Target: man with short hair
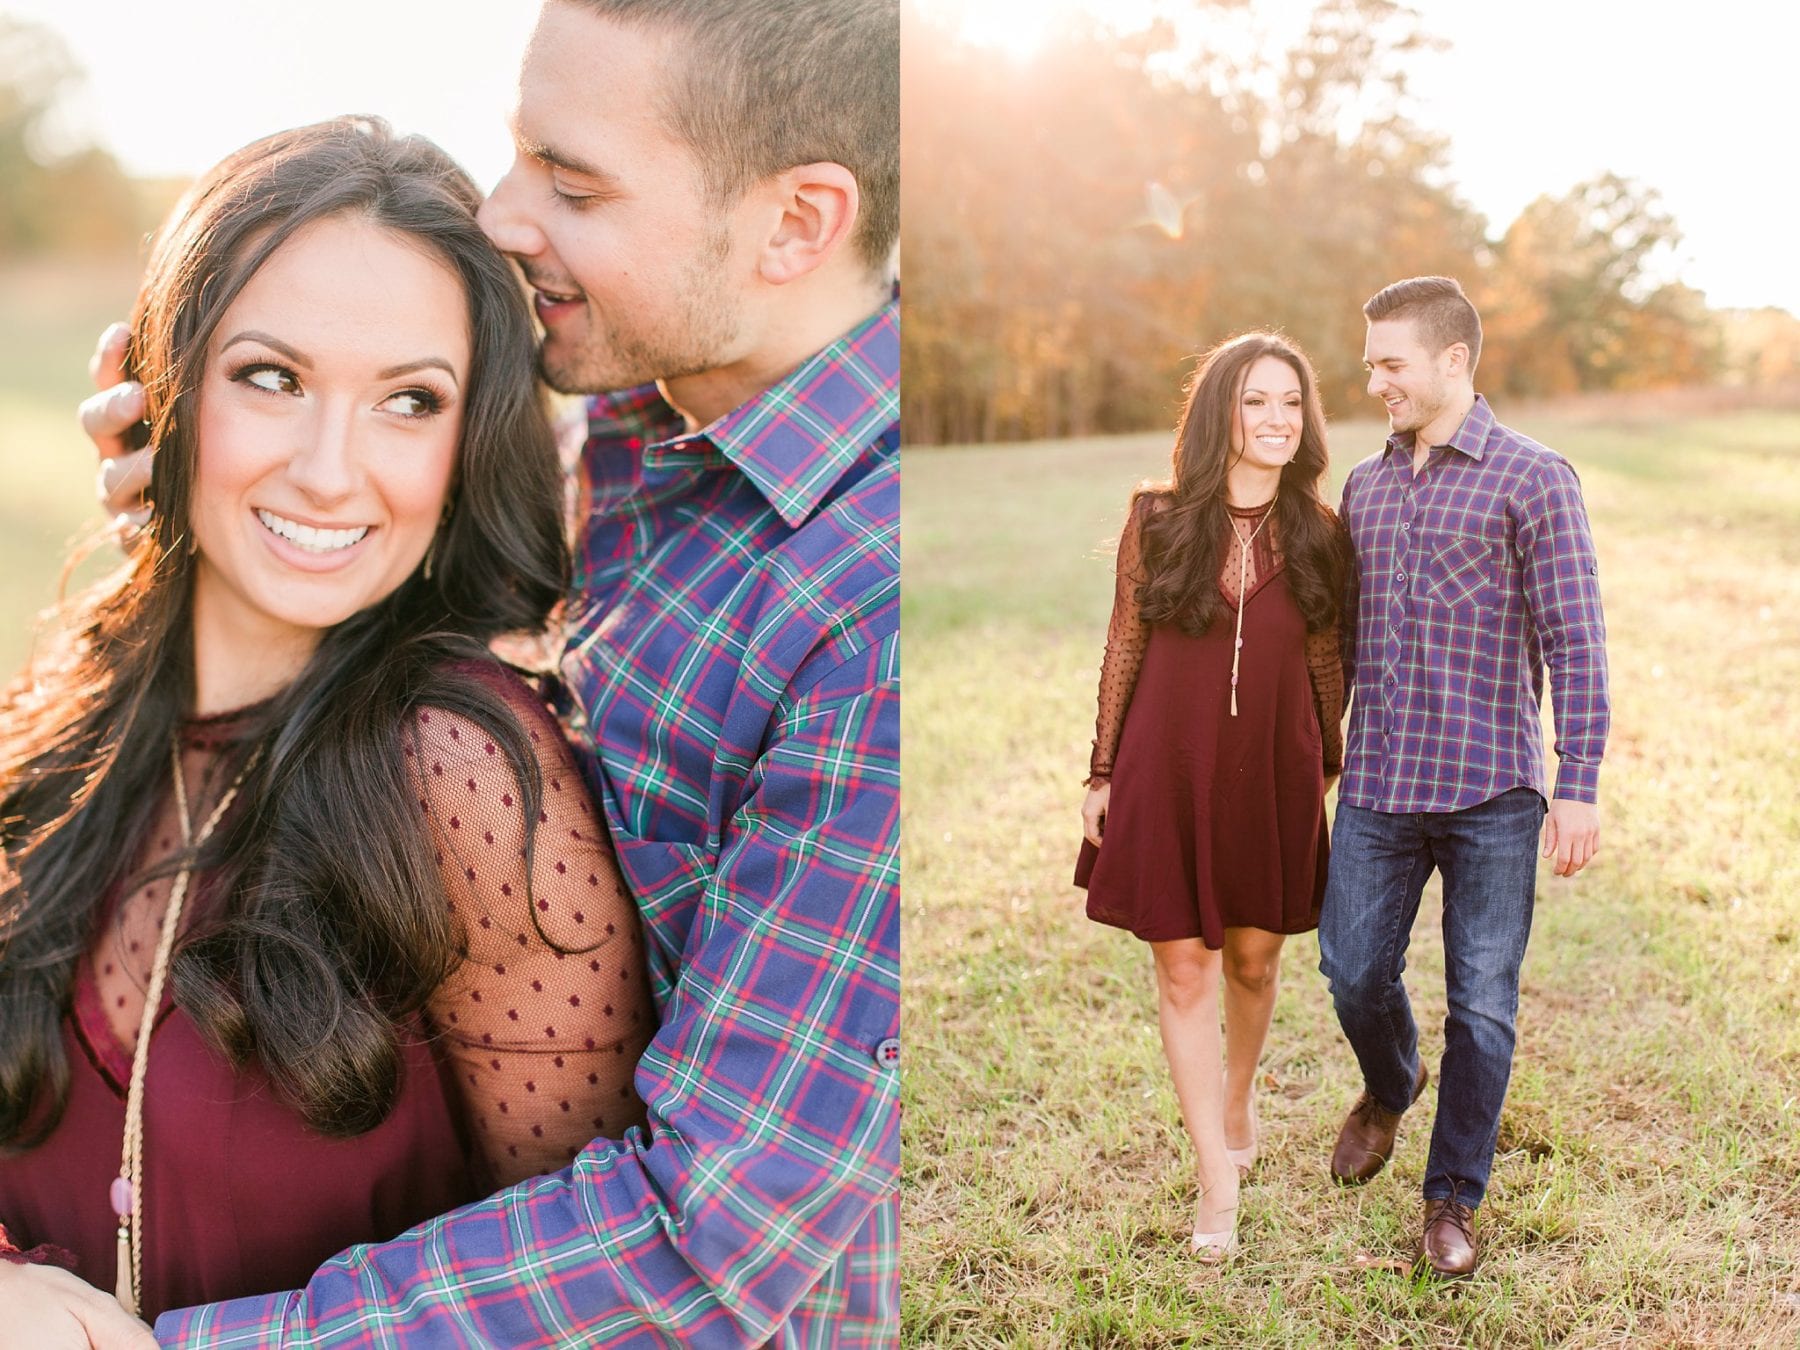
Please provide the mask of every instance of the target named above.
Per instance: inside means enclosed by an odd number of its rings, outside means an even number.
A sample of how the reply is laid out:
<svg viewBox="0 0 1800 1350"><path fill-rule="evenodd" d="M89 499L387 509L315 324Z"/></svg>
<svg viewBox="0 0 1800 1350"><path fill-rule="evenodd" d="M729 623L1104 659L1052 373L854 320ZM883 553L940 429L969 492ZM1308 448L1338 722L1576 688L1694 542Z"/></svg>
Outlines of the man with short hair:
<svg viewBox="0 0 1800 1350"><path fill-rule="evenodd" d="M1519 975L1533 915L1538 837L1558 876L1574 876L1590 861L1598 846L1597 779L1609 723L1604 628L1594 552L1577 476L1563 457L1499 423L1472 383L1481 345L1480 318L1455 279L1422 276L1390 284L1366 303L1368 388L1387 408L1392 433L1383 452L1356 465L1345 484L1340 512L1355 545L1357 590L1346 610L1356 624L1345 646L1346 683L1355 691L1320 930L1321 966L1366 1085L1338 1136L1330 1167L1340 1183L1357 1185L1377 1175L1391 1154L1400 1117L1423 1091L1428 1077L1402 975L1409 936L1428 877L1441 873L1448 1010L1436 1115L1424 1180L1422 1262L1436 1276L1465 1277L1477 1262L1472 1217L1487 1187L1514 1050ZM1548 664L1560 757L1554 792L1546 805L1540 708L1544 665Z"/></svg>
<svg viewBox="0 0 1800 1350"><path fill-rule="evenodd" d="M521 67L514 165L480 211L483 226L535 287L544 379L558 390L591 394L576 486L584 516L561 664L565 709L642 920L660 1028L637 1072L650 1129L591 1144L570 1167L326 1264L304 1290L170 1314L157 1324L164 1344L216 1346L889 1346L898 1340L898 316L892 270L898 227L898 6L881 0L545 0ZM117 467L114 498L129 497L148 476L117 439L139 406L129 387L90 399L83 419Z"/></svg>

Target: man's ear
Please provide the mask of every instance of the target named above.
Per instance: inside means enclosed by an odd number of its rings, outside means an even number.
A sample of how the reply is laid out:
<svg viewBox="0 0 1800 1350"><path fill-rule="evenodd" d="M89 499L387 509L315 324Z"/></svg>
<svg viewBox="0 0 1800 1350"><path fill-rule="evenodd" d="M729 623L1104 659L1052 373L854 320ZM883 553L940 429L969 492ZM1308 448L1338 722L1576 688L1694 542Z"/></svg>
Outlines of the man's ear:
<svg viewBox="0 0 1800 1350"><path fill-rule="evenodd" d="M757 257L757 271L764 281L777 285L792 282L816 270L849 244L859 216L860 200L856 178L847 168L831 161L797 166L777 175L765 186L776 215L775 223Z"/></svg>
<svg viewBox="0 0 1800 1350"><path fill-rule="evenodd" d="M1466 377L1470 374L1469 369L1470 349L1466 343L1458 341L1451 344L1445 351L1449 361L1448 374L1453 377Z"/></svg>

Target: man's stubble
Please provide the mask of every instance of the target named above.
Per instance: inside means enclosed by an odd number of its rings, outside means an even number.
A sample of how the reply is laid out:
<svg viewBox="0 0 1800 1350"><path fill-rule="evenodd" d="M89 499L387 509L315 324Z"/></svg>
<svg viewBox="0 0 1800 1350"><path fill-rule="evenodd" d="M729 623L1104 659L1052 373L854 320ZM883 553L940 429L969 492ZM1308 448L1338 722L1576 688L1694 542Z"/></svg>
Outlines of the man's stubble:
<svg viewBox="0 0 1800 1350"><path fill-rule="evenodd" d="M596 394L699 374L725 365L737 347L741 329L738 296L729 276L730 238L723 228L713 231L683 267L680 283L660 313L649 316L615 313L600 316L591 298L587 300L590 324L587 340L571 351L557 355L548 335L540 342L537 361L540 377L553 389L562 394Z"/></svg>

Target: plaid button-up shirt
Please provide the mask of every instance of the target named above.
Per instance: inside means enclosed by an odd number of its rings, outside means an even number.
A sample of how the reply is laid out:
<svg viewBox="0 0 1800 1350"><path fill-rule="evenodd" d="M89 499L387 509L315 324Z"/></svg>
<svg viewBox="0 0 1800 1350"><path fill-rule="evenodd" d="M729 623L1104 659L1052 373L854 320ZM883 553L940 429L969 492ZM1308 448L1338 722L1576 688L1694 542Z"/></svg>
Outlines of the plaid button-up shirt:
<svg viewBox="0 0 1800 1350"><path fill-rule="evenodd" d="M1456 433L1413 474L1414 435L1396 434L1381 453L1356 465L1345 483L1340 513L1356 547L1355 641L1345 643L1346 684L1354 694L1340 801L1382 812L1447 812L1474 806L1518 785L1546 793L1541 705L1544 666L1549 668L1556 727L1556 797L1594 803L1609 721L1604 627L1594 549L1576 474L1564 458L1497 422L1480 396Z"/></svg>
<svg viewBox="0 0 1800 1350"><path fill-rule="evenodd" d="M660 1028L637 1073L651 1128L620 1143L596 1140L565 1172L524 1183L379 1246L355 1248L322 1267L305 1290L169 1314L157 1326L164 1345L223 1347L705 1346L884 1347L898 1343L898 314L896 301L754 400L692 435L651 387L593 400L579 481L588 506L563 669L571 718L627 880L643 916Z"/></svg>

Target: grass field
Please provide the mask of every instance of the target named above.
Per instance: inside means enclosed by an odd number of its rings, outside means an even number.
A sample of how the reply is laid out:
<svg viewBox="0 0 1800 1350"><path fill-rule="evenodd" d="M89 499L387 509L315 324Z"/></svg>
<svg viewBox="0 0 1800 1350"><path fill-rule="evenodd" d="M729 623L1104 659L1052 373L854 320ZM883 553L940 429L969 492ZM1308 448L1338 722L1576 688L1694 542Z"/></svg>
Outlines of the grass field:
<svg viewBox="0 0 1800 1350"><path fill-rule="evenodd" d="M1070 882L1115 536L1132 482L1167 469L1163 435L906 454L904 597L907 691L904 703L905 1343L923 1346L1800 1346L1800 604L1800 413L1754 412L1674 419L1649 413L1600 421L1561 414L1519 424L1569 456L1581 473L1598 543L1609 629L1614 722L1602 783L1603 853L1578 879L1543 878L1521 1001L1519 1050L1489 1197L1479 1216L1485 1260L1468 1285L1442 1288L1409 1277L1433 1093L1404 1122L1394 1165L1362 1190L1337 1191L1324 1170L1336 1128L1360 1084L1330 1010L1311 935L1290 940L1259 1096L1265 1151L1239 1211L1244 1254L1222 1272L1205 1272L1185 1251L1195 1196L1190 1156L1160 1053L1147 951L1130 936L1086 922ZM1445 1007L1435 881L1416 929L1408 979L1434 1071ZM1372 422L1333 428L1337 479L1383 435Z"/></svg>
<svg viewBox="0 0 1800 1350"><path fill-rule="evenodd" d="M134 259L0 263L0 485L0 680L12 677L27 653L32 616L56 599L58 579L72 540L101 523L94 496L95 456L76 422L76 407L90 389L86 365L100 331L110 321L127 317L141 267Z"/></svg>

